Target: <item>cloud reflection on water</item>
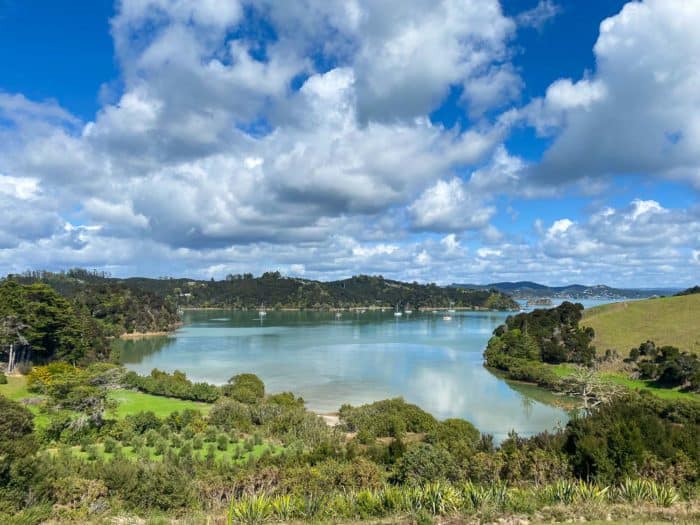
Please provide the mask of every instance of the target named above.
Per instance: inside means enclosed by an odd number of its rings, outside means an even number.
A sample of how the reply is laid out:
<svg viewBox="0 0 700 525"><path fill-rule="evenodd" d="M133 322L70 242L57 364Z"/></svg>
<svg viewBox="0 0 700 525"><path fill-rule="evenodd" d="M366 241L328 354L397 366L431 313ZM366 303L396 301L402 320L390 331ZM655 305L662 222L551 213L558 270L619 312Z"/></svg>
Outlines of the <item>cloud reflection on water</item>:
<svg viewBox="0 0 700 525"><path fill-rule="evenodd" d="M409 319L394 320L392 314L371 313L336 321L326 314L307 312L271 312L263 326L250 320L246 312L227 312L230 320L223 320L220 311L188 312L189 323L173 337L129 342L122 350L127 367L146 374L153 368L185 371L193 380L222 383L235 373L254 372L264 380L270 392L291 390L305 399L309 408L320 411L335 411L344 403L359 404L389 397L401 396L441 418L460 417L470 420L482 431L491 433L501 440L511 429L527 435L551 428L567 417L562 410L528 398L482 366L482 352L493 329L504 320L505 314L492 312L459 312L451 323L431 314L415 314Z"/></svg>

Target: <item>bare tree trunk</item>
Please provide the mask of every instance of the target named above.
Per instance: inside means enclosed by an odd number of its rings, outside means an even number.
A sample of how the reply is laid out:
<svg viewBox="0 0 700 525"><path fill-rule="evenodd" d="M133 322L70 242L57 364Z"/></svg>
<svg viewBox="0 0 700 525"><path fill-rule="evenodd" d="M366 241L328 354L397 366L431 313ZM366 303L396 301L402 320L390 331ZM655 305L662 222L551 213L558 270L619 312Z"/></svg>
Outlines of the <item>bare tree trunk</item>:
<svg viewBox="0 0 700 525"><path fill-rule="evenodd" d="M12 342L10 345L9 353L8 366L8 373L12 373L14 369L14 361L15 357L14 346Z"/></svg>

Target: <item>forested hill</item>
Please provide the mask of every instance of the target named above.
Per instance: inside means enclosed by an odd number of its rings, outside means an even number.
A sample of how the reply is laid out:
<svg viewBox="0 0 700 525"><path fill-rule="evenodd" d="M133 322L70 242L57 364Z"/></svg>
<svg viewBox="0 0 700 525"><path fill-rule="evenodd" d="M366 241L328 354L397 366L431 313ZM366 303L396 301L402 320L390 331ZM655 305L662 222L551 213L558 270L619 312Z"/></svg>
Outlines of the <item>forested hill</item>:
<svg viewBox="0 0 700 525"><path fill-rule="evenodd" d="M385 279L380 276L357 276L343 280L326 282L282 276L279 272L268 272L256 278L252 274L230 275L224 280L198 280L182 278L135 278L120 279L82 270L71 270L64 273L35 272L14 277L21 280L33 282L38 280L49 284L62 294L69 297L85 296L87 301L96 290L121 290L120 295L128 290L141 301L161 301L165 304L186 307L212 307L257 308L263 304L268 308L310 308L393 307L398 304L403 310L408 304L412 308L442 308L447 306L504 310L517 309L518 305L510 296L498 291L485 289L473 290L439 286L432 284L407 283Z"/></svg>
<svg viewBox="0 0 700 525"><path fill-rule="evenodd" d="M678 293L675 295L680 296L687 295L700 294L700 286L696 286L689 288Z"/></svg>
<svg viewBox="0 0 700 525"><path fill-rule="evenodd" d="M136 333L170 331L176 327L180 320L174 299L137 286L131 286L117 280L83 270L72 270L66 273L34 272L9 276L14 281L21 284L45 283L70 301L79 310L85 312L99 323L106 335L118 336L124 333Z"/></svg>

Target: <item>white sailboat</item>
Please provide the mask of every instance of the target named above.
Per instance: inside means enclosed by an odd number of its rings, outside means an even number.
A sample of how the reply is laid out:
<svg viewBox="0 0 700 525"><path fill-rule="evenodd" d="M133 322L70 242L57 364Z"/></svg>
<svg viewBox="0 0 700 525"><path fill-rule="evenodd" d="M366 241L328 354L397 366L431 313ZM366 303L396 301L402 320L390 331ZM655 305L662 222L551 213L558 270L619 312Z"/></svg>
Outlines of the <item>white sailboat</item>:
<svg viewBox="0 0 700 525"><path fill-rule="evenodd" d="M407 315L409 315L413 313L413 311L414 310L410 309L410 305L408 302L404 311Z"/></svg>
<svg viewBox="0 0 700 525"><path fill-rule="evenodd" d="M455 309L453 307L453 303L454 302L450 301L450 306L448 310L447 310L449 314L455 313Z"/></svg>
<svg viewBox="0 0 700 525"><path fill-rule="evenodd" d="M397 304L395 308L394 316L396 317L400 317L402 316L402 312L399 311L399 305Z"/></svg>
<svg viewBox="0 0 700 525"><path fill-rule="evenodd" d="M259 312L259 317L261 318L266 316L267 314L266 309L265 311L264 303L262 303Z"/></svg>

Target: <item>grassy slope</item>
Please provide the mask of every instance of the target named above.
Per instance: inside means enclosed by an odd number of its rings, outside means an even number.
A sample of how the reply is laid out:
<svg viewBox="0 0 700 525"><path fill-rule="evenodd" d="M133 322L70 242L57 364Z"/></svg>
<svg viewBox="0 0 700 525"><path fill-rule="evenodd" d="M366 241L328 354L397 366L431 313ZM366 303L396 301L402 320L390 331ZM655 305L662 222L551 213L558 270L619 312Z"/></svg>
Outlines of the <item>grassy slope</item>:
<svg viewBox="0 0 700 525"><path fill-rule="evenodd" d="M672 345L691 352L700 353L700 294L662 298L610 304L585 310L582 324L594 328L596 335L594 342L599 354L608 349L615 349L623 356L627 355L630 349L647 340L653 340L659 345Z"/></svg>
<svg viewBox="0 0 700 525"><path fill-rule="evenodd" d="M700 353L700 294L672 297L608 304L585 310L582 325L592 327L596 334L594 343L600 355L607 349L616 349L621 357L625 357L632 348L647 340L653 340L659 345L672 345L691 352ZM685 393L678 390L655 387L651 382L629 378L626 372L607 371L602 376L616 384L635 389L646 389L660 398L670 400L686 398L697 398L697 394Z"/></svg>

